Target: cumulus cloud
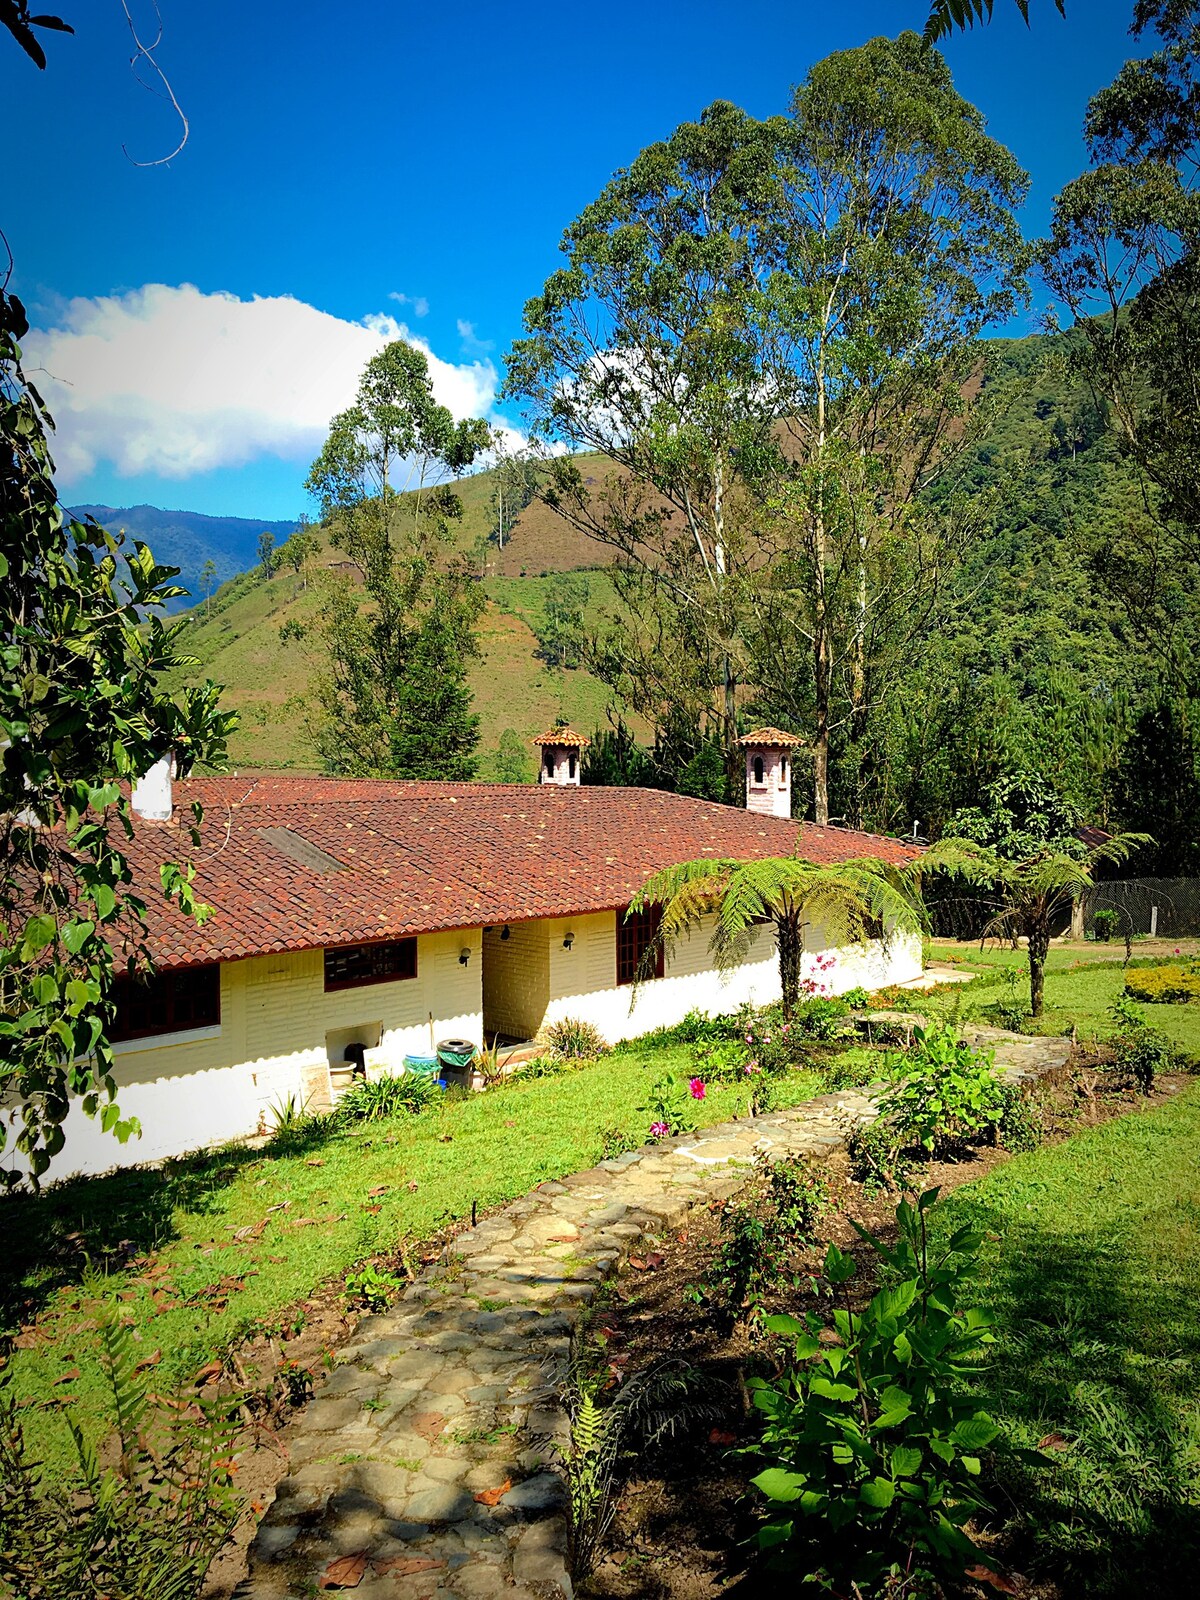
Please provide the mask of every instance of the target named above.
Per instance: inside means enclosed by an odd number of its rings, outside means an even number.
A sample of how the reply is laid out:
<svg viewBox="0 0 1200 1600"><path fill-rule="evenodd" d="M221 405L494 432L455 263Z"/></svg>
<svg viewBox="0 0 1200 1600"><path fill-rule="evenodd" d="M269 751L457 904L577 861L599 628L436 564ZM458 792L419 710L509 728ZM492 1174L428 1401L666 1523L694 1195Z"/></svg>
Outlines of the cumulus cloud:
<svg viewBox="0 0 1200 1600"><path fill-rule="evenodd" d="M402 305L406 305L411 307L414 315L419 318L425 317L429 310L429 303L427 298L423 296L410 296L398 291L389 292L388 298Z"/></svg>
<svg viewBox="0 0 1200 1600"><path fill-rule="evenodd" d="M499 378L491 360L481 357L456 364L442 360L401 322L383 312L348 322L288 296L240 299L233 294L154 284L117 296L72 299L51 326L32 330L24 342L27 369L32 370L57 423L54 451L61 476L69 483L107 461L122 477L149 473L177 479L271 455L307 464L320 448L331 416L351 404L363 366L387 341L404 337L427 354L434 395L457 416L491 417Z"/></svg>

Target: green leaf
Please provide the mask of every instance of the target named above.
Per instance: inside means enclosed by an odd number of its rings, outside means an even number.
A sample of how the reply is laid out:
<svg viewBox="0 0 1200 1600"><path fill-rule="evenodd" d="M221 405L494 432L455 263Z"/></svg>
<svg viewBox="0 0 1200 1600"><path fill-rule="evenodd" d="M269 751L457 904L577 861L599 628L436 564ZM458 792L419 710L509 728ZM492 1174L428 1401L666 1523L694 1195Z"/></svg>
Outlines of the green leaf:
<svg viewBox="0 0 1200 1600"><path fill-rule="evenodd" d="M30 918L26 923L23 931L22 942L23 960L30 960L47 947L54 940L56 929L56 921L52 916L41 914Z"/></svg>
<svg viewBox="0 0 1200 1600"><path fill-rule="evenodd" d="M61 930L61 938L64 946L71 955L78 955L93 933L96 925L90 920L68 922Z"/></svg>
<svg viewBox="0 0 1200 1600"><path fill-rule="evenodd" d="M950 1435L951 1441L961 1449L977 1449L986 1448L1000 1434L1000 1429L985 1412L981 1412L970 1418L964 1419L955 1425Z"/></svg>
<svg viewBox="0 0 1200 1600"><path fill-rule="evenodd" d="M859 1498L862 1503L877 1509L885 1509L891 1505L895 1495L895 1486L890 1479L876 1477L860 1485Z"/></svg>
<svg viewBox="0 0 1200 1600"><path fill-rule="evenodd" d="M795 1501L801 1494L807 1481L806 1476L780 1468L774 1467L766 1469L751 1480L752 1484L770 1499L785 1503Z"/></svg>
<svg viewBox="0 0 1200 1600"><path fill-rule="evenodd" d="M924 1455L918 1446L898 1446L891 1451L890 1466L893 1476L899 1478L912 1477L919 1471Z"/></svg>

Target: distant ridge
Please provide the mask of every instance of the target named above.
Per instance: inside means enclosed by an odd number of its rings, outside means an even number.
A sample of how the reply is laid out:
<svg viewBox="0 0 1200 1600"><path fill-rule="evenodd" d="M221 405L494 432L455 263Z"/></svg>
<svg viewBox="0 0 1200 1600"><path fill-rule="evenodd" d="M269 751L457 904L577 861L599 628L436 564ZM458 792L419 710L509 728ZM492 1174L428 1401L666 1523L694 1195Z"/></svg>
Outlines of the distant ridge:
<svg viewBox="0 0 1200 1600"><path fill-rule="evenodd" d="M216 567L218 585L258 563L258 542L263 531L271 532L277 545L282 543L294 532L299 520L274 521L249 518L212 516L185 510L170 510L144 504L126 508L94 504L69 507L73 515L90 515L114 535L123 530L128 537L147 543L160 563L180 568L180 581L197 601L203 597L200 575L206 562L211 559ZM171 609L182 609L189 601L175 601Z"/></svg>

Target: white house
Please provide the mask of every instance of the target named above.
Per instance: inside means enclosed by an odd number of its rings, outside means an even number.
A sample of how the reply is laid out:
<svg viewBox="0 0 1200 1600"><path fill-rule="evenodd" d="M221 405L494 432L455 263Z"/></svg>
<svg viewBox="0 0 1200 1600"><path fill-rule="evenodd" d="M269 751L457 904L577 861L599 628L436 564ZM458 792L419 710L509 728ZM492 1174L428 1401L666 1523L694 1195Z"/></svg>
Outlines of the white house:
<svg viewBox="0 0 1200 1600"><path fill-rule="evenodd" d="M692 1007L713 1013L779 998L772 930L765 928L746 962L730 974L717 973L701 932L634 991L633 977L655 926L653 915L626 918L629 901L654 870L683 860L791 854L827 863L868 855L898 862L911 858L911 847L897 840L790 820L790 736L766 728L746 739L747 810L657 791L579 786L579 759L586 740L557 728L538 741L544 755L538 786L381 781L284 776L195 778L173 783L166 763L135 789L136 834L128 853L149 906L156 977L123 987L115 1036L121 1111L141 1119L143 1137L120 1147L76 1107L68 1118L66 1147L51 1176L153 1160L254 1133L269 1124L269 1108L293 1094L319 1107L331 1103L331 1069L361 1045L369 1072L402 1071L405 1058L445 1039L531 1041L547 1023L566 1017L588 1019L611 1043L680 1020ZM877 987L920 975L920 941L900 939L842 951L835 970L835 987ZM214 912L201 928L155 896L159 862L194 860L197 894ZM204 806L201 848L194 849L186 832L195 800Z"/></svg>

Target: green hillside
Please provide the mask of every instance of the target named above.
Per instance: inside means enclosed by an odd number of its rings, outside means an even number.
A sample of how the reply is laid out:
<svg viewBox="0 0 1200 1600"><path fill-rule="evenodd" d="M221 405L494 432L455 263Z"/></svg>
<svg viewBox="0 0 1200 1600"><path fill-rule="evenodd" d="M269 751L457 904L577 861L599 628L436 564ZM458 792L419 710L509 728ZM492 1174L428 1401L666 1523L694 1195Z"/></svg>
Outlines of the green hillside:
<svg viewBox="0 0 1200 1600"><path fill-rule="evenodd" d="M230 754L234 767L320 770L306 727L310 687L321 666L318 619L321 567L336 560L336 551L322 550L307 583L287 565L268 579L258 567L241 575L191 611L187 648L199 663L188 675L193 681L209 677L226 686L226 703L241 712L241 728L231 741ZM498 742L505 729L514 730L529 753L528 778L535 776L534 752L529 742L561 715L585 732L603 722L610 698L608 688L585 671L551 664L540 656L538 633L546 627L547 607L565 582L542 564L555 558L535 542L523 518L504 554L536 568L538 576L480 578L487 601L479 630L480 658L470 670L475 709L481 717L480 778L494 778ZM489 474L480 474L459 486L465 512L456 543L467 553L487 536ZM589 570L566 580L582 603L585 620L592 623L613 594L606 574ZM499 565L497 547L488 544L481 570ZM290 624L285 642L280 631Z"/></svg>

